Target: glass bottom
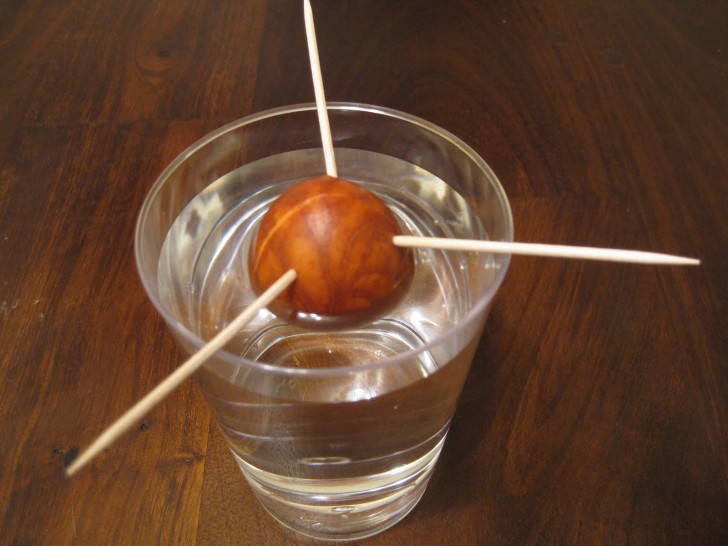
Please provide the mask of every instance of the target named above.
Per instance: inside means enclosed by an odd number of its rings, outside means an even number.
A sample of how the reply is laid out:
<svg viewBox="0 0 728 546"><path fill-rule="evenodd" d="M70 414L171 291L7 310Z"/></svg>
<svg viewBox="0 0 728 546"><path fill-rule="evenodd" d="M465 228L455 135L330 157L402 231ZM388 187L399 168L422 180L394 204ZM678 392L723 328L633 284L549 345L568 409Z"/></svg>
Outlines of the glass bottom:
<svg viewBox="0 0 728 546"><path fill-rule="evenodd" d="M299 479L276 475L261 470L247 463L233 452L234 457L251 487L265 509L281 524L298 533L320 540L342 541L362 539L382 532L399 522L414 508L424 493L444 443L444 436L434 448L418 459L382 474L330 480Z"/></svg>

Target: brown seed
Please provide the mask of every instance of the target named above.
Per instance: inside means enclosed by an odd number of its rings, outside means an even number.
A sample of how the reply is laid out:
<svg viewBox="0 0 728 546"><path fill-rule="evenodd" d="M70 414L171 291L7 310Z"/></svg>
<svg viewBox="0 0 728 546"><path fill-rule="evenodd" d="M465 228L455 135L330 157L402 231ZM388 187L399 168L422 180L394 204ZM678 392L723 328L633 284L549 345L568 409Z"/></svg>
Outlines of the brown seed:
<svg viewBox="0 0 728 546"><path fill-rule="evenodd" d="M290 268L297 272L297 280L269 308L280 317L309 326L326 326L349 325L372 319L394 305L406 291L412 278L414 266L411 250L393 246L392 237L401 233L401 229L391 210L375 195L357 184L327 176L301 181L283 193L273 204L262 220L250 255L250 276L254 290L260 294Z"/></svg>

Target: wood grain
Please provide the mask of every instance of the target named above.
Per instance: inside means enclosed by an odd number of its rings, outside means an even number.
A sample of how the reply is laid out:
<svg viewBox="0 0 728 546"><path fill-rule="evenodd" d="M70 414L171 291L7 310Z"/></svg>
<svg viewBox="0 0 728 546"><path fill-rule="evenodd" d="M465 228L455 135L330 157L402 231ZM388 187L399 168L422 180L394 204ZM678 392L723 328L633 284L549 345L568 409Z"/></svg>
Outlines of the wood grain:
<svg viewBox="0 0 728 546"><path fill-rule="evenodd" d="M518 240L630 248L700 257L702 267L686 269L515 258L482 338L436 473L420 505L394 529L361 544L615 544L721 545L728 543L728 259L728 102L726 93L728 17L723 2L669 0L449 2L316 0L313 5L327 99L365 102L400 109L438 123L472 145L494 168L511 199ZM0 527L6 544L314 544L278 526L254 500L193 384L185 383L128 435L71 481L62 477L63 459L90 440L183 360L136 278L132 244L137 211L157 175L183 148L224 123L270 107L313 100L301 10L298 2L246 1L54 2L0 0L0 433Z"/></svg>

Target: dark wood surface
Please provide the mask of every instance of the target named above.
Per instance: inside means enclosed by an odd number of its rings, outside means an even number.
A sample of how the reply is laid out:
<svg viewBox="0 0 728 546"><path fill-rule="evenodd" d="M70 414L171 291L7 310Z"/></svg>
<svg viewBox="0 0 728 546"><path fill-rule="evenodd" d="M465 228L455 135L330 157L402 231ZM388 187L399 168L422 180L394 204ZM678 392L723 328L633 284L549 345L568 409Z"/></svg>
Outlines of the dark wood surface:
<svg viewBox="0 0 728 546"><path fill-rule="evenodd" d="M722 0L370 1L315 0L314 6L328 99L382 104L429 119L468 141L494 167L512 202L518 240L634 248L700 257L701 268L651 267L515 257L489 320L436 472L420 505L399 526L362 544L608 545L728 545L728 12ZM144 293L134 266L132 237L138 209L159 172L184 148L219 125L267 108L312 100L300 1L90 1L0 0L0 541L4 544L141 544L210 545L312 544L279 527L253 499L192 381L184 384L132 431L70 481L63 477L63 461L173 370L183 358Z"/></svg>

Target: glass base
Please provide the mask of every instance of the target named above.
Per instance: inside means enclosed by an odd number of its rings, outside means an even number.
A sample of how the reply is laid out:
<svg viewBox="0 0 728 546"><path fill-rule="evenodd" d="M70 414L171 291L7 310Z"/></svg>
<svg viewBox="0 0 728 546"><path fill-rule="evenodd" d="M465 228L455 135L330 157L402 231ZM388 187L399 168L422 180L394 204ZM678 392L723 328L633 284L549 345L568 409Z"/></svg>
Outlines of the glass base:
<svg viewBox="0 0 728 546"><path fill-rule="evenodd" d="M422 457L408 464L397 467L383 474L353 477L348 479L323 480L290 478L265 472L247 463L238 456L234 455L244 475L263 506L281 524L298 533L320 540L344 541L362 539L379 533L391 527L403 519L416 505L424 493L444 442L444 437L435 447Z"/></svg>

